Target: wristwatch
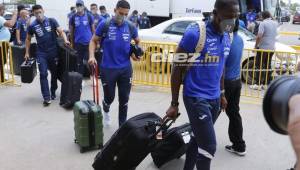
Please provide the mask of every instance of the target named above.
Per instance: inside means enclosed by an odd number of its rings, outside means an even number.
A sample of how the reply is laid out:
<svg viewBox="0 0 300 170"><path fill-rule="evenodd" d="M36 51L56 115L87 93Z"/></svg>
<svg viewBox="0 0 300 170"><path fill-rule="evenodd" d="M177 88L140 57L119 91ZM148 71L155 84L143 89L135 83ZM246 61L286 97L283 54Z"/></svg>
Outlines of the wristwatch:
<svg viewBox="0 0 300 170"><path fill-rule="evenodd" d="M171 106L176 107L180 106L179 105L179 102L176 102L172 101L171 104Z"/></svg>
<svg viewBox="0 0 300 170"><path fill-rule="evenodd" d="M225 90L223 90L222 89L221 94L222 97L225 96Z"/></svg>

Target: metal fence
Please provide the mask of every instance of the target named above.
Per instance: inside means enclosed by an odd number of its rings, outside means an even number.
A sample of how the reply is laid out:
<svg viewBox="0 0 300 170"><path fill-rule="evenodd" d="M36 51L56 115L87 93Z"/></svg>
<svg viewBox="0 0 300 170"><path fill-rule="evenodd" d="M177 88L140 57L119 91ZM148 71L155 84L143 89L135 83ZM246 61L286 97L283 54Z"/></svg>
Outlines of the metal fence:
<svg viewBox="0 0 300 170"><path fill-rule="evenodd" d="M262 98L267 87L269 83L277 77L283 75L295 75L297 68L300 53L296 52L274 51L267 50L249 49L244 49L241 65L241 79L243 83L242 95L253 98ZM173 56L177 46L177 44L173 43L143 42L142 42L141 45L145 51L144 56L140 62L134 62L133 66L134 70L134 75L133 79L135 84L146 85L161 87L170 87L170 83L172 66L172 62ZM161 59L159 62L151 62L153 57Z"/></svg>
<svg viewBox="0 0 300 170"><path fill-rule="evenodd" d="M6 42L2 41L3 42L0 42L0 79L0 85L4 85L13 84L11 85L15 84L15 81L13 68L12 51L11 47L9 43L10 42Z"/></svg>
<svg viewBox="0 0 300 170"><path fill-rule="evenodd" d="M242 95L245 96L258 98L262 98L266 89L267 89L269 83L276 78L283 75L296 75L297 69L300 53L296 52L275 51L267 50L248 49L244 49L244 53L243 58L241 65L242 69L241 70L241 78L243 82L243 88Z"/></svg>
<svg viewBox="0 0 300 170"><path fill-rule="evenodd" d="M171 69L171 63L172 54L175 52L177 45L176 43L170 43L148 42L142 42L142 47L145 51L144 57L143 57L141 61L137 62L134 62L133 66L134 70L134 75L133 79L135 84L149 85L163 87L170 87ZM151 58L154 56L154 54L156 58L160 58L161 62L152 62Z"/></svg>

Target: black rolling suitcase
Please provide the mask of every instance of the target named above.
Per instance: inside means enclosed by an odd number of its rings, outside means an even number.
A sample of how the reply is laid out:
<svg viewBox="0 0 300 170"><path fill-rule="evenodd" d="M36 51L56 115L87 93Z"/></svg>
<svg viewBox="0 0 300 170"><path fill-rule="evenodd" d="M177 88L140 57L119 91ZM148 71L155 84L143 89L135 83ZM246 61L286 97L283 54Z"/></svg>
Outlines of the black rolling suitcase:
<svg viewBox="0 0 300 170"><path fill-rule="evenodd" d="M31 59L28 60L23 62L23 64L21 66L21 82L24 83L32 83L37 73L36 62L36 60L31 58Z"/></svg>
<svg viewBox="0 0 300 170"><path fill-rule="evenodd" d="M65 46L64 41L62 38L57 38L58 50L58 60L59 58L58 65L57 74L58 80L62 81L64 73L67 71L71 72L72 71L76 71L77 65L77 60L78 56L77 51L68 46ZM67 54L68 53L69 58L66 58Z"/></svg>
<svg viewBox="0 0 300 170"><path fill-rule="evenodd" d="M162 119L154 113L143 113L145 114L138 115L130 119L116 131L108 142L104 146L104 147L100 153L98 153L93 164L94 170L134 170L145 158L152 150L155 146L158 141L156 137L158 133L169 128L173 122L170 123L169 119L162 124Z"/></svg>
<svg viewBox="0 0 300 170"><path fill-rule="evenodd" d="M68 52L66 54L66 68L67 68L62 77L62 84L61 89L60 104L61 106L68 109L73 107L76 102L81 100L80 99L82 90L82 80L83 78L81 74L77 72L71 71L69 71L69 62L70 56Z"/></svg>
<svg viewBox="0 0 300 170"><path fill-rule="evenodd" d="M151 152L151 155L153 159L155 165L159 168L169 161L176 159L178 159L185 154L188 147L189 142L191 138L192 129L191 128L190 124L184 124L184 125L170 129L167 133L162 141L156 145L155 149Z"/></svg>

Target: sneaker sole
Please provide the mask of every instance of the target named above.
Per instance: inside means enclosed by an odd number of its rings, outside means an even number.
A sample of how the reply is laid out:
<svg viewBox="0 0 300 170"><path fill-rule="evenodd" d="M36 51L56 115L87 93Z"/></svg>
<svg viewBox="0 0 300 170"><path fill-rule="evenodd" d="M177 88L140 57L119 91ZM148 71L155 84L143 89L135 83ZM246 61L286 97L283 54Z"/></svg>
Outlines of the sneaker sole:
<svg viewBox="0 0 300 170"><path fill-rule="evenodd" d="M243 153L239 152L225 148L225 150L231 153L233 153L237 155L242 157L246 155L246 152L241 152Z"/></svg>

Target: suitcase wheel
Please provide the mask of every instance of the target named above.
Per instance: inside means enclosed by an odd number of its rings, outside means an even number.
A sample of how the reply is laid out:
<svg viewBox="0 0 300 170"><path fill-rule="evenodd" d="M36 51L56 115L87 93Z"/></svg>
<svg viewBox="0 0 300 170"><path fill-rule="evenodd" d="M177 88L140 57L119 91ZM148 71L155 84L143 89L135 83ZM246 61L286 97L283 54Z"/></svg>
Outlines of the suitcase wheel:
<svg viewBox="0 0 300 170"><path fill-rule="evenodd" d="M77 144L78 143L77 139L74 139L74 143Z"/></svg>
<svg viewBox="0 0 300 170"><path fill-rule="evenodd" d="M86 150L86 148L84 147L80 147L80 153L84 153Z"/></svg>
<svg viewBox="0 0 300 170"><path fill-rule="evenodd" d="M101 145L98 145L98 149L102 149L103 148L103 144L99 144Z"/></svg>

